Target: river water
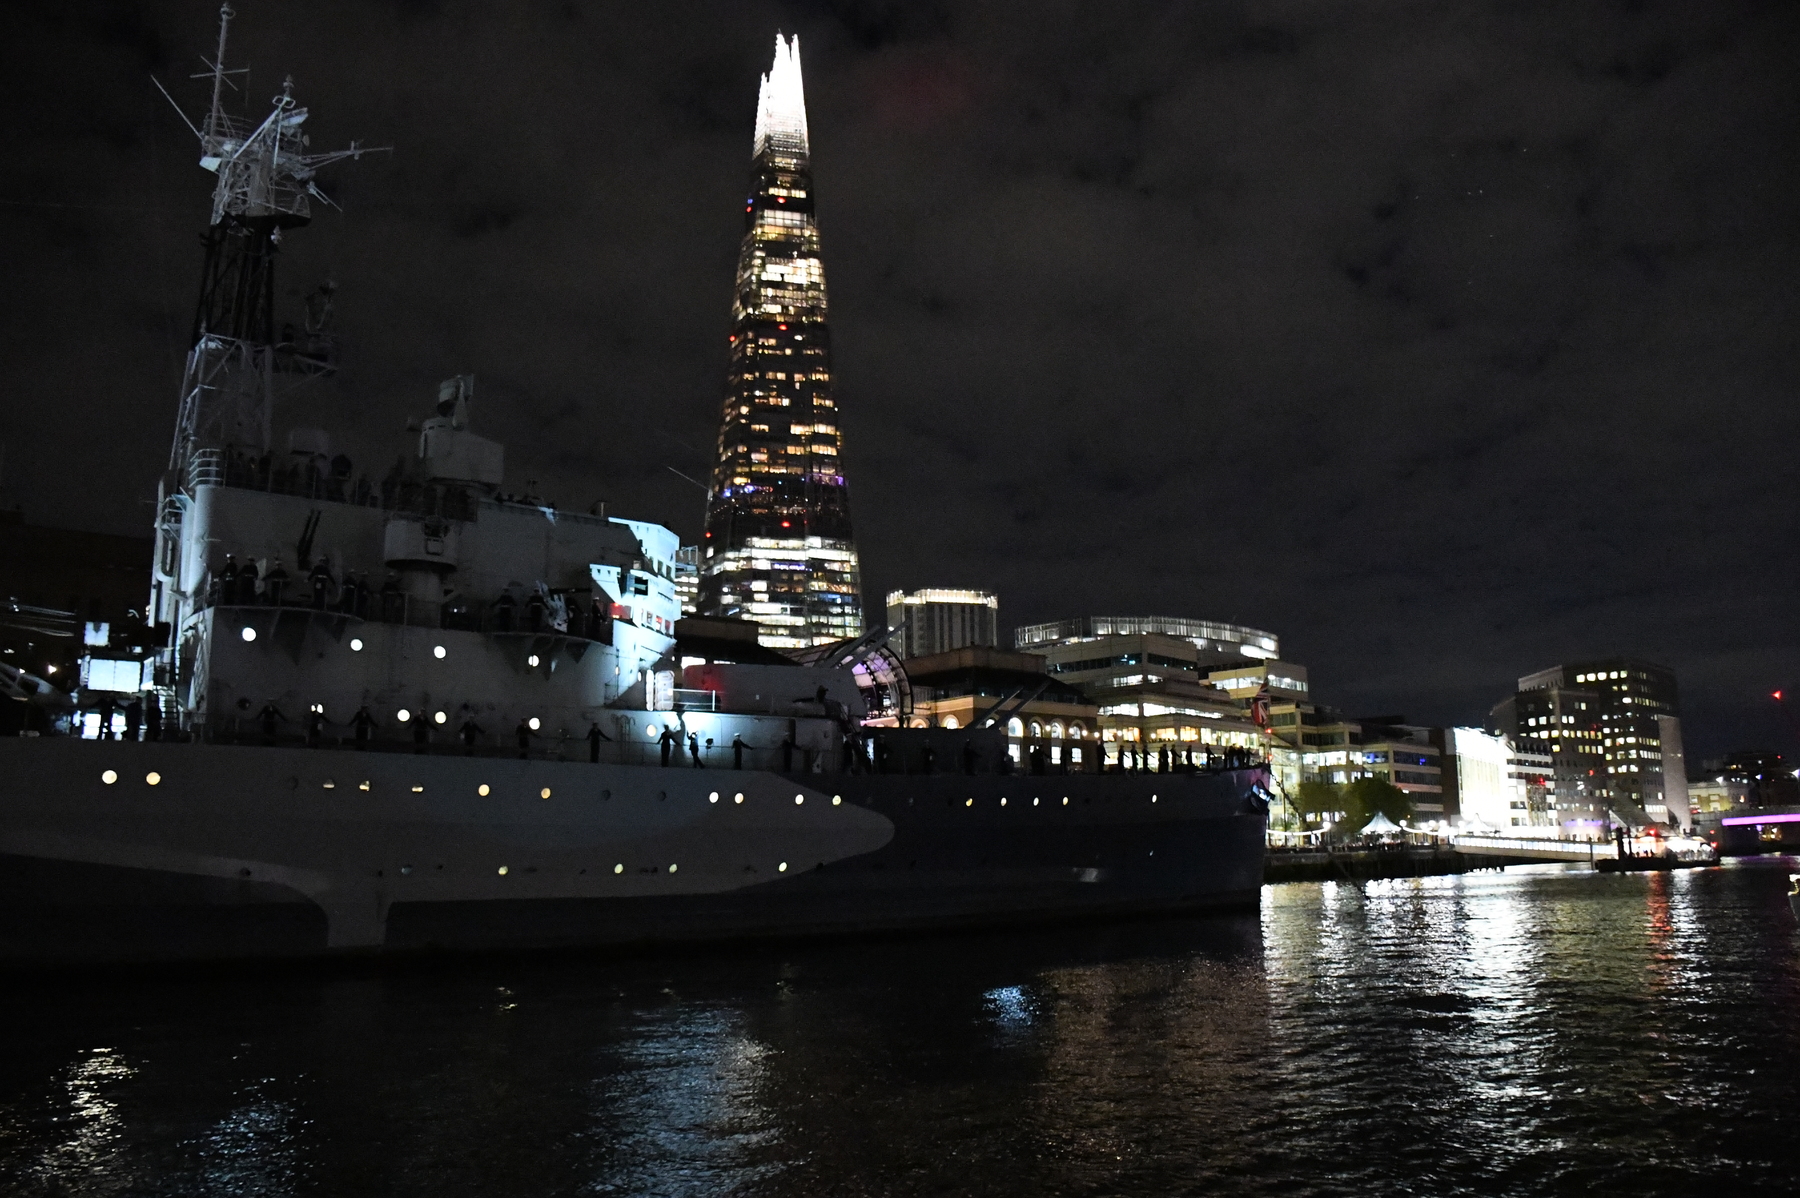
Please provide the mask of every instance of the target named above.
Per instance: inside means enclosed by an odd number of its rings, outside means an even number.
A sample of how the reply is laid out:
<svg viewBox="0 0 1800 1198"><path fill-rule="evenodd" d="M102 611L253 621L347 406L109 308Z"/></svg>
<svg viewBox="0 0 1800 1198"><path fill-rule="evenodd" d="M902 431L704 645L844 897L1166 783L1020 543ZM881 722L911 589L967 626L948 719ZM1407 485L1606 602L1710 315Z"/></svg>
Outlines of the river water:
<svg viewBox="0 0 1800 1198"><path fill-rule="evenodd" d="M0 1192L30 1195L1108 1195L1795 1194L1800 1189L1800 934L1785 902L1785 870L1765 864L1652 876L1605 876L1558 866L1434 879L1265 887L1260 916L590 962L532 958L365 971L251 968L206 974L5 979L0 1089Z"/></svg>

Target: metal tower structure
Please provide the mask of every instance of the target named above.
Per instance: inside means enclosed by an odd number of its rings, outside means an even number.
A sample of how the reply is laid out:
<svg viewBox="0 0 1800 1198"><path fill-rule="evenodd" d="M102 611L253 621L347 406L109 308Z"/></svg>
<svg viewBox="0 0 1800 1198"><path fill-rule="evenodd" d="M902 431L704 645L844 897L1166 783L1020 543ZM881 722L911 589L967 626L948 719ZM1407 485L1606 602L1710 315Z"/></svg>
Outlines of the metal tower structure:
<svg viewBox="0 0 1800 1198"><path fill-rule="evenodd" d="M200 142L200 167L216 175L201 283L167 472L160 485L151 607L155 621L179 629L192 610L192 598L179 592L180 526L200 484L223 482L228 455L267 459L276 397L335 371L335 352L330 326L333 287L328 282L309 299L301 329L275 323L273 266L284 232L311 223L311 200L332 203L316 184L317 170L339 160L387 150L351 144L345 149L313 154L304 126L310 112L295 101L290 76L261 120L226 111L227 92L238 90L232 79L248 70L225 68L232 7L221 5L216 51L205 72L191 77L211 80L211 105L199 126L191 121L160 82L156 84Z"/></svg>
<svg viewBox="0 0 1800 1198"><path fill-rule="evenodd" d="M312 199L332 204L314 181L318 170L330 163L388 149L368 149L353 141L347 149L312 154L304 125L310 113L294 101L290 76L260 122L226 112L227 89L237 90L230 77L247 73L224 66L232 8L221 6L217 49L207 72L192 77L211 79L211 105L198 127L158 84L200 143L200 167L217 175L210 223L204 239L205 258L170 465L179 471L204 444L267 451L273 398L278 383L329 373L334 365L328 333L329 287L302 336L284 328L278 338L274 315L274 264L284 232L310 223Z"/></svg>
<svg viewBox="0 0 1800 1198"><path fill-rule="evenodd" d="M748 618L759 624L764 645L790 651L855 639L863 633L858 554L852 535L832 379L826 291L813 198L809 141L797 38L777 35L773 65L762 80L754 138L752 173L734 297L730 364L715 465L709 487L698 602L702 614Z"/></svg>

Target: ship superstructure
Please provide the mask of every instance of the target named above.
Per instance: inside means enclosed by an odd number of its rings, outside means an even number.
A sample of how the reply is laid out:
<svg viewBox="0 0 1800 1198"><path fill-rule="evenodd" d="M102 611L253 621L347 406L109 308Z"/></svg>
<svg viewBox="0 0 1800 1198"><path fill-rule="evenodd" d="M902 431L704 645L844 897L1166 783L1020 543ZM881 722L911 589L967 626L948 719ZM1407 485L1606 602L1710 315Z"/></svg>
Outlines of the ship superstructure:
<svg viewBox="0 0 1800 1198"><path fill-rule="evenodd" d="M327 432L304 426L304 386L280 386L331 364L216 294L225 277L266 288L278 231L303 224L302 199L319 194L280 133L300 111L285 87L268 122L203 139L203 166L220 173L199 319L157 520L153 651L132 695L100 696L99 742L71 735L0 740L0 960L115 960L584 945L849 932L1254 903L1262 874L1265 770L1244 759L1166 774L1021 772L1005 752L1009 695L960 729L901 727L908 690L903 668L872 633L788 657L760 643L754 621L680 616L678 538L656 523L577 513L506 493L504 448L474 431L475 379L453 376L422 404L408 458L377 479L332 450ZM134 712L118 740L111 711L128 697ZM261 175L233 173L258 153Z"/></svg>

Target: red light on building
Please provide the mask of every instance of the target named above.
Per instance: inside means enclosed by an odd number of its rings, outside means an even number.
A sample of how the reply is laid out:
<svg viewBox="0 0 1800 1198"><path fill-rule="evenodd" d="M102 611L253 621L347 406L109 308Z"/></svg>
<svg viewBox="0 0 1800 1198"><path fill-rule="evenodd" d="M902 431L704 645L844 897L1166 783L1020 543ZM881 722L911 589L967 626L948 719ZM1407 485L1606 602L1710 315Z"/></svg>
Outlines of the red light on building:
<svg viewBox="0 0 1800 1198"><path fill-rule="evenodd" d="M782 331L786 331L788 327L786 324L778 324L778 330Z"/></svg>
<svg viewBox="0 0 1800 1198"><path fill-rule="evenodd" d="M1781 702L1783 699L1783 691L1779 690L1774 691L1772 696L1777 702Z"/></svg>
<svg viewBox="0 0 1800 1198"><path fill-rule="evenodd" d="M781 522L781 527L786 528L792 527L789 521L785 520Z"/></svg>

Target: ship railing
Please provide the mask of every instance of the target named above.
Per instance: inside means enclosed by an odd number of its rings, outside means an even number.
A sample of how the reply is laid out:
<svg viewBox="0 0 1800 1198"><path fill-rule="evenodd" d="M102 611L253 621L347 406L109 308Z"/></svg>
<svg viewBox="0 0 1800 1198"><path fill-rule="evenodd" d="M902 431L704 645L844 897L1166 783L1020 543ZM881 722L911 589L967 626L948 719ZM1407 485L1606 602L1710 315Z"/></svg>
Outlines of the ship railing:
<svg viewBox="0 0 1800 1198"><path fill-rule="evenodd" d="M322 464L318 457L283 463L270 454L253 455L238 449L213 447L196 450L189 459L186 476L190 488L207 485L300 497L315 501L370 507L401 514L443 518L468 522L477 519L479 496L463 486L390 477L378 484L365 475L355 476L346 457Z"/></svg>
<svg viewBox="0 0 1800 1198"><path fill-rule="evenodd" d="M547 615L455 603L425 607L401 592L356 588L347 590L340 580L332 579L323 592L315 590L308 575L286 577L272 589L267 578L256 579L256 590L246 597L235 580L229 588L218 578L210 578L198 597L199 608L242 609L248 611L309 611L323 617L481 633L489 636L528 639L568 640L601 644L612 644L611 617L595 612L571 611L560 628ZM717 710L710 702L697 699L685 705L697 710Z"/></svg>
<svg viewBox="0 0 1800 1198"><path fill-rule="evenodd" d="M187 485L189 490L194 490L202 486L225 486L227 473L225 451L211 448L196 451L189 459L187 474Z"/></svg>

